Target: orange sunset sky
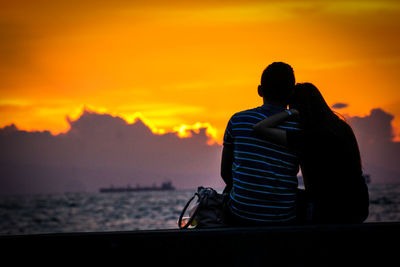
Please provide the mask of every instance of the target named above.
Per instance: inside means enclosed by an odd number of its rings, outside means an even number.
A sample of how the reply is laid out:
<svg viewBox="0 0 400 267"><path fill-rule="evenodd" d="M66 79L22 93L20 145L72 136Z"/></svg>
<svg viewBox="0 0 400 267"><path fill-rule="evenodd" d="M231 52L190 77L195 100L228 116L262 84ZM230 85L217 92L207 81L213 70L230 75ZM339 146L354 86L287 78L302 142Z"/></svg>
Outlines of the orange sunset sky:
<svg viewBox="0 0 400 267"><path fill-rule="evenodd" d="M346 108L338 110L341 114L364 116L373 108L381 108L395 116L394 122L396 141L400 139L400 1L305 1L253 1L249 0L227 1L108 1L102 0L0 1L0 127L14 123L18 128L28 130L49 130L55 134L67 131L69 126L66 116L76 120L85 108L122 117L132 124L138 116L156 132L171 131L193 127L209 127L209 134L220 144L227 121L233 113L263 104L256 91L263 69L274 61L285 61L294 67L297 82L312 82L319 88L330 105L339 102L349 104Z"/></svg>

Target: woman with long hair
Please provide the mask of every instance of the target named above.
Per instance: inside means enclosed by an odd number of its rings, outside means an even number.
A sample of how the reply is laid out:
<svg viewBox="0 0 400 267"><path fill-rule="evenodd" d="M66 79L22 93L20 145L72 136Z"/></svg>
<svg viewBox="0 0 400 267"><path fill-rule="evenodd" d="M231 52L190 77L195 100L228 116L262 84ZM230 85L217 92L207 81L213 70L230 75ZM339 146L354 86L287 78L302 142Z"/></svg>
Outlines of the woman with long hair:
<svg viewBox="0 0 400 267"><path fill-rule="evenodd" d="M290 147L298 153L305 187L306 194L313 205L312 222L317 223L356 223L363 222L368 216L369 199L367 186L363 176L361 158L356 138L350 126L340 117L332 111L317 88L311 83L296 84L289 106L290 109L267 118L253 127L257 134L262 138ZM302 131L281 130L283 129L274 128L290 116L297 116L302 126Z"/></svg>

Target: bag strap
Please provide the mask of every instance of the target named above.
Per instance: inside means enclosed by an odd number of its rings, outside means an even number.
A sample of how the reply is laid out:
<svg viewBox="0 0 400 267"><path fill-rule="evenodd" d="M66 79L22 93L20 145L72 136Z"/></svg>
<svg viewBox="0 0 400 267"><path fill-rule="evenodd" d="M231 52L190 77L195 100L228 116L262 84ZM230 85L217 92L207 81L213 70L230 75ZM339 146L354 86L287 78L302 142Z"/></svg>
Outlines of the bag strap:
<svg viewBox="0 0 400 267"><path fill-rule="evenodd" d="M198 196L200 200L200 195L196 192L190 199L186 204L181 213L179 217L178 224L178 225L180 229L184 229L188 228L189 225L193 222L194 218L197 213L198 209L198 206L188 221L184 226L181 225L183 216L190 204L196 196Z"/></svg>

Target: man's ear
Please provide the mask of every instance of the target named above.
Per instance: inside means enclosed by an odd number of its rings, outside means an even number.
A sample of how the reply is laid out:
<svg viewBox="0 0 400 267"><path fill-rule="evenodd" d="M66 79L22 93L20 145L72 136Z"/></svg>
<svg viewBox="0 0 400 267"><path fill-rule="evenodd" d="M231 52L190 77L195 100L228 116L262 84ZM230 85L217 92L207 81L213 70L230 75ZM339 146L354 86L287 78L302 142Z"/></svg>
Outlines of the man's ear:
<svg viewBox="0 0 400 267"><path fill-rule="evenodd" d="M264 97L262 89L262 87L260 84L258 87L258 94L260 97Z"/></svg>

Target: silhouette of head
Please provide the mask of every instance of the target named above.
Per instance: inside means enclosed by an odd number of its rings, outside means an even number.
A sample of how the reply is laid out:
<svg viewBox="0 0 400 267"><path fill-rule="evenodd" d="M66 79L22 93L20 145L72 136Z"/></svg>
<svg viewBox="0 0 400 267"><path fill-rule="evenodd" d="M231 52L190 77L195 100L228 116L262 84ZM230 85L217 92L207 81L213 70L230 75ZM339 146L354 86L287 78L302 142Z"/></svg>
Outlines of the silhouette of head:
<svg viewBox="0 0 400 267"><path fill-rule="evenodd" d="M281 62L274 62L267 67L263 72L261 79L261 83L258 88L259 95L270 102L282 103L287 103L295 85L295 78L293 70L291 66L285 63Z"/></svg>
<svg viewBox="0 0 400 267"><path fill-rule="evenodd" d="M328 131L340 139L347 148L343 153L351 153L352 156L350 161L346 163L348 167L353 164L360 170L362 167L361 159L353 131L351 127L341 115L335 112L328 106L321 93L317 88L317 87L310 83L300 83L295 86L293 93L290 98L289 107L299 110L299 119L303 129L318 129L324 131ZM351 140L355 140L352 144Z"/></svg>
<svg viewBox="0 0 400 267"><path fill-rule="evenodd" d="M318 89L313 84L309 83L298 83L294 88L293 93L290 98L289 104L290 108L298 109L300 115L300 119L302 123L306 126L313 126L320 125L325 123L331 119L338 119L337 115L332 111L324 99L322 95Z"/></svg>

